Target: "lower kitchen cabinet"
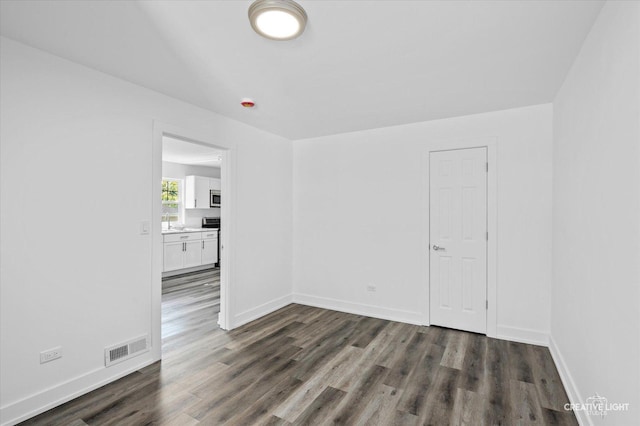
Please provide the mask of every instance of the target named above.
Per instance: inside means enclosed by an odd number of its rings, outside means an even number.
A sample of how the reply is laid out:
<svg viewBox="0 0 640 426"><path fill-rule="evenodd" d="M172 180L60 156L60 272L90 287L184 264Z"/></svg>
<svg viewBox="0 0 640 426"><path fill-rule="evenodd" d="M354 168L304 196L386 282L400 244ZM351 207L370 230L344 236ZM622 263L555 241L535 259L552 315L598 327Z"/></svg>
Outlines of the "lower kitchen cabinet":
<svg viewBox="0 0 640 426"><path fill-rule="evenodd" d="M216 238L203 238L202 243L202 264L210 264L218 262L218 240L216 235Z"/></svg>
<svg viewBox="0 0 640 426"><path fill-rule="evenodd" d="M181 269L194 267L202 265L215 264L218 260L218 232L217 231L180 233L168 234L164 235L163 254L163 272L173 271Z"/></svg>
<svg viewBox="0 0 640 426"><path fill-rule="evenodd" d="M163 271L170 271L184 268L184 242L165 242L163 250Z"/></svg>
<svg viewBox="0 0 640 426"><path fill-rule="evenodd" d="M201 241L185 241L185 247L184 268L187 268L202 265L202 258Z"/></svg>

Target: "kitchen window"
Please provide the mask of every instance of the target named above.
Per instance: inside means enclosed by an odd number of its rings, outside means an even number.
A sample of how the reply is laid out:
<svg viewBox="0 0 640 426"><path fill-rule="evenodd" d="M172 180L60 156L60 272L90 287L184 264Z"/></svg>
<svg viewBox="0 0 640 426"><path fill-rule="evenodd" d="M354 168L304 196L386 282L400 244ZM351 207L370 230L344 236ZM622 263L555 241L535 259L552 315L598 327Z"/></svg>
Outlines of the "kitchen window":
<svg viewBox="0 0 640 426"><path fill-rule="evenodd" d="M167 228L170 224L181 223L182 207L182 180L177 179L163 178L162 183L162 227Z"/></svg>

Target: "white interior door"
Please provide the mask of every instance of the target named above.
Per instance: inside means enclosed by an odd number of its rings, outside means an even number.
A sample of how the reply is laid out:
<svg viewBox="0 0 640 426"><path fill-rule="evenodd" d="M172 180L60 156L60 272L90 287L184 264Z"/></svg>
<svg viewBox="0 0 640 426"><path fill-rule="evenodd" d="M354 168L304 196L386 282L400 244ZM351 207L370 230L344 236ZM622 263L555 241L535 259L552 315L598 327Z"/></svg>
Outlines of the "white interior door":
<svg viewBox="0 0 640 426"><path fill-rule="evenodd" d="M430 323L436 325L486 334L487 249L487 148L473 148L457 150L430 152Z"/></svg>

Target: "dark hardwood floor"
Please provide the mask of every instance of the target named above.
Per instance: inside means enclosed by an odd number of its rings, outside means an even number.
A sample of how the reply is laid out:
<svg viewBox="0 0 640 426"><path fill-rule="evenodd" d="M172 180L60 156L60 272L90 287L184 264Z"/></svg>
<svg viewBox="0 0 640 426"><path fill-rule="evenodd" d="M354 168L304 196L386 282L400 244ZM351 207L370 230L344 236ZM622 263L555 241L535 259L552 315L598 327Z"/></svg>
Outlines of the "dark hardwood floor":
<svg viewBox="0 0 640 426"><path fill-rule="evenodd" d="M163 296L163 360L25 422L31 425L220 425L286 425L345 424L353 425L509 425L530 424L577 425L574 415L562 409L567 398L548 350L540 347L492 339L480 335L435 327L421 327L293 304L231 332L218 329L219 287L215 271L173 279L183 281L167 283Z"/></svg>

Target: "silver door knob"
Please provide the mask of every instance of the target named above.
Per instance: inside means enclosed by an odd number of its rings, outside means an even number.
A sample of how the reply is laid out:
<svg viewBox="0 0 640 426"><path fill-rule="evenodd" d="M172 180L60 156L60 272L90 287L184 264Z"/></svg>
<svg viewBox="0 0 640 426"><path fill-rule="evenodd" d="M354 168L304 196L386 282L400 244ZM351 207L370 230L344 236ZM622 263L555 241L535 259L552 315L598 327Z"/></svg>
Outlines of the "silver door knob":
<svg viewBox="0 0 640 426"><path fill-rule="evenodd" d="M433 249L434 251L445 250L445 248L444 247L436 246L438 245L433 245Z"/></svg>

